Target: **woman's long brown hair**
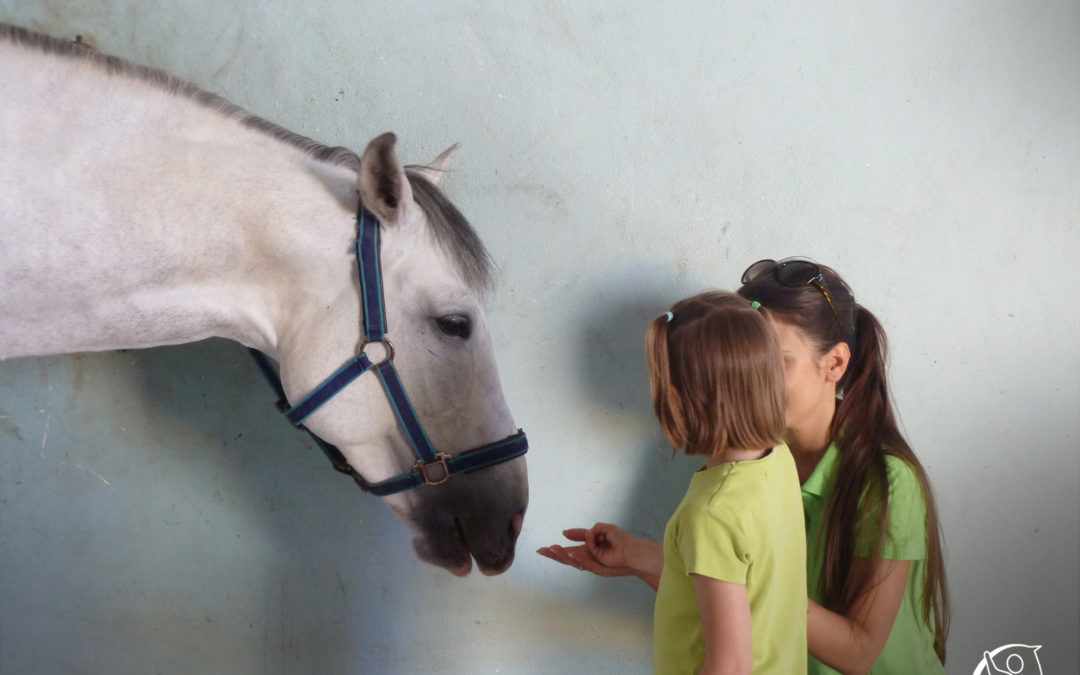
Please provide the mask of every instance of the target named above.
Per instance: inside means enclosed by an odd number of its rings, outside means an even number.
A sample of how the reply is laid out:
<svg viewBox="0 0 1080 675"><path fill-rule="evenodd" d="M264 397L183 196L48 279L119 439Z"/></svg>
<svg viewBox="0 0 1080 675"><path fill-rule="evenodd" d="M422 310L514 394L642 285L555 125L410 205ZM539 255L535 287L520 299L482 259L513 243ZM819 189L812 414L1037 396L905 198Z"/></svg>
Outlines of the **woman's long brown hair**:
<svg viewBox="0 0 1080 675"><path fill-rule="evenodd" d="M899 428L889 394L886 377L887 341L883 328L870 311L856 303L848 286L834 270L821 266L824 281L836 310L836 314L816 284L798 287L782 286L771 274L749 282L738 291L740 295L761 303L775 318L798 327L822 355L839 342L848 342L852 355L846 372L837 387L841 397L832 421L831 437L839 450L839 463L833 488L827 504L823 529L826 534L822 577L819 581L824 607L844 615L870 584L869 571L857 575L853 566L857 534L860 525L875 533L872 558L879 559L888 530L889 491L885 457L891 455L901 459L914 470L926 504L926 570L921 609L924 619L934 632L934 649L944 665L950 618L950 609L937 511L927 475Z"/></svg>

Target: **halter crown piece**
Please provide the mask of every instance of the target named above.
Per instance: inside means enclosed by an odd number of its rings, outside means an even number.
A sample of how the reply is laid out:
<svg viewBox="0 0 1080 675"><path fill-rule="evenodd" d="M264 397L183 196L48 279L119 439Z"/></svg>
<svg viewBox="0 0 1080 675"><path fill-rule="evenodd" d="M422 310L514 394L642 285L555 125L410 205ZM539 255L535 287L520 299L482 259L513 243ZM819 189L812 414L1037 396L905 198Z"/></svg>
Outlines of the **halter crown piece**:
<svg viewBox="0 0 1080 675"><path fill-rule="evenodd" d="M387 338L379 253L379 224L377 218L361 204L358 208L356 253L362 301L365 341L359 353L294 406L286 409L285 396L279 377L266 356L254 349L249 351L280 397L279 406L291 423L308 431L330 460L336 470L351 476L361 488L379 496L394 494L424 485L439 485L454 475L473 471L511 460L525 454L529 446L523 430L502 440L452 456L434 449L415 412L393 363L394 355L393 347ZM337 447L322 440L303 426L303 421L367 370L374 370L387 394L392 408L417 458L411 471L376 483L369 482L356 471ZM386 347L387 359L375 365L370 361L364 350L370 343L381 343Z"/></svg>

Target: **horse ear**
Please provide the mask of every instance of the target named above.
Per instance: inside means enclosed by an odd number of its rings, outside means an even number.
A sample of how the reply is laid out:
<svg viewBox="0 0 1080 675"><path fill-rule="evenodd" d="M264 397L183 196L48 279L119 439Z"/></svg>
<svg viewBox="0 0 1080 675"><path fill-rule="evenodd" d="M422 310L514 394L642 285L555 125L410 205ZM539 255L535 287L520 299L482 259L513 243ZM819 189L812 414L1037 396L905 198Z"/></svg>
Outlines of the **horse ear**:
<svg viewBox="0 0 1080 675"><path fill-rule="evenodd" d="M433 184L437 186L448 168L454 155L460 147L460 143L456 143L443 152L426 166L416 166L410 168Z"/></svg>
<svg viewBox="0 0 1080 675"><path fill-rule="evenodd" d="M395 134L387 132L370 141L362 156L360 164L359 187L360 198L363 204L384 223L395 223L404 215L412 201L412 191L403 168L394 151L396 140Z"/></svg>

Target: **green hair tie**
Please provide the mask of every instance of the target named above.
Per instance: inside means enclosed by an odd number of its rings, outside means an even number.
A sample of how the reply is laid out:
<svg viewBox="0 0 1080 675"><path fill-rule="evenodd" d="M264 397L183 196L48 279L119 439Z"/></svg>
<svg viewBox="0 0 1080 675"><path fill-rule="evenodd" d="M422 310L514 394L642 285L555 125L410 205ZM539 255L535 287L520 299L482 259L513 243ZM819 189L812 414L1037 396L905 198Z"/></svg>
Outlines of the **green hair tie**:
<svg viewBox="0 0 1080 675"><path fill-rule="evenodd" d="M761 303L755 300L756 301L752 301L751 306L752 308L756 310L761 308Z"/></svg>

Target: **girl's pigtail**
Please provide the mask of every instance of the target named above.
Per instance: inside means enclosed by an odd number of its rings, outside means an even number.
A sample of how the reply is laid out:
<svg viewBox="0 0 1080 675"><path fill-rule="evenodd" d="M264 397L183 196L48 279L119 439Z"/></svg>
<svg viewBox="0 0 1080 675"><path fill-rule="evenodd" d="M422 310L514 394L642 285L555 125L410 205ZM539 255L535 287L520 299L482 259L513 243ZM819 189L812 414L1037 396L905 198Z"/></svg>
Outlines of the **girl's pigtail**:
<svg viewBox="0 0 1080 675"><path fill-rule="evenodd" d="M674 448L684 447L686 441L685 418L681 398L671 380L671 367L668 340L670 321L666 313L654 319L649 326L646 339L646 356L650 373L650 383L653 405L656 416Z"/></svg>

